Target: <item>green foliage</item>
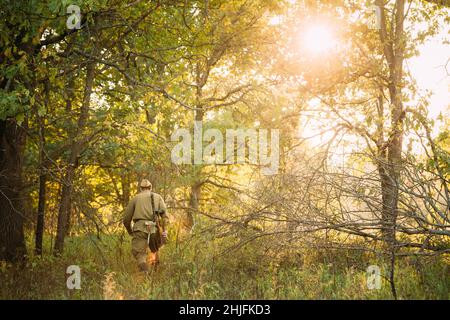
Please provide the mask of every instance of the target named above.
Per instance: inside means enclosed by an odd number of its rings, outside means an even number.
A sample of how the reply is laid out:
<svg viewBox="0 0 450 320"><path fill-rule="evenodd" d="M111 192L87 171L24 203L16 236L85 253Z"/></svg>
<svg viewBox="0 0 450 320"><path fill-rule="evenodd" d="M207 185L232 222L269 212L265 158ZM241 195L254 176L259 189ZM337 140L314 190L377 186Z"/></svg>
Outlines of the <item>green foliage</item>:
<svg viewBox="0 0 450 320"><path fill-rule="evenodd" d="M28 111L29 107L28 103L30 100L29 96L29 92L26 88L22 88L11 92L7 92L0 89L0 119L4 120L10 117L16 117L21 123L24 118L24 114Z"/></svg>

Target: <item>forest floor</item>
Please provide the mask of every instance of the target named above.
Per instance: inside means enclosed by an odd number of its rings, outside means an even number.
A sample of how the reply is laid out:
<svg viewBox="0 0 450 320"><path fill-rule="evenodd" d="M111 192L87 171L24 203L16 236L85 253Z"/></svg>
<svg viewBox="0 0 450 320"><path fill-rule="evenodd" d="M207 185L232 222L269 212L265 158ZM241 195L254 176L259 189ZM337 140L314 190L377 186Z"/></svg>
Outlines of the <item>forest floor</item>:
<svg viewBox="0 0 450 320"><path fill-rule="evenodd" d="M301 252L287 252L273 257L257 242L225 255L217 255L222 244L217 241L207 241L191 240L178 243L171 241L161 249L161 266L146 277L139 273L131 254L129 236L112 236L102 236L100 240L88 236L67 238L63 256L56 258L47 251L42 257L30 256L25 266L0 265L0 299L392 299L389 283L383 279L380 289L368 290L366 269L368 265L378 264L376 260L363 254L341 250L331 251L310 250ZM399 299L450 299L450 264L447 257L410 257L397 261L396 284ZM81 276L80 289L68 289L66 283L69 276L66 272L69 265L79 265ZM385 274L385 269L380 262L381 271Z"/></svg>

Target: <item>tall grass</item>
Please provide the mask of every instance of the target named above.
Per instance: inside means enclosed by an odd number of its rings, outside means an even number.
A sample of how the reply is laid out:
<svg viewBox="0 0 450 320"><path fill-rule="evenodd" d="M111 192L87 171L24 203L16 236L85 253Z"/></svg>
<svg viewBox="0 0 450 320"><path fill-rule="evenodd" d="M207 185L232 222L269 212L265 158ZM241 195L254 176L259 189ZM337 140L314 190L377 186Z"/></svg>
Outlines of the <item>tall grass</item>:
<svg viewBox="0 0 450 320"><path fill-rule="evenodd" d="M161 249L161 266L146 276L140 274L131 255L129 238L117 236L104 236L100 239L85 236L67 239L64 255L57 258L47 254L42 257L30 256L25 266L14 266L3 263L0 267L0 299L7 299L392 299L388 283L383 279L381 290L371 290L367 289L365 268L371 264L378 264L385 273L382 263L364 254L351 252L306 250L273 255L257 242L225 255L218 255L226 240L204 241L192 240L179 243L171 242ZM449 263L438 257L401 259L397 262L396 282L399 299L450 299L450 274ZM78 265L81 270L81 290L68 290L66 284L66 268L70 265Z"/></svg>

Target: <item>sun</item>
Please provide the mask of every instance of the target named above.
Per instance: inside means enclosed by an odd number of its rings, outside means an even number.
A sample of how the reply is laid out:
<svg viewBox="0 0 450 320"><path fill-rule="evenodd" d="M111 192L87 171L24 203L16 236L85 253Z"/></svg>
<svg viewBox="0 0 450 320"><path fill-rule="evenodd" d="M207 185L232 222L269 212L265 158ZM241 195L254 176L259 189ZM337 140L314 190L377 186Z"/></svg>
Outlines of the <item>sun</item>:
<svg viewBox="0 0 450 320"><path fill-rule="evenodd" d="M311 53L316 54L323 54L328 52L336 46L335 36L331 28L325 25L317 24L306 27L308 28L301 33L304 33L301 40L302 46L306 49Z"/></svg>

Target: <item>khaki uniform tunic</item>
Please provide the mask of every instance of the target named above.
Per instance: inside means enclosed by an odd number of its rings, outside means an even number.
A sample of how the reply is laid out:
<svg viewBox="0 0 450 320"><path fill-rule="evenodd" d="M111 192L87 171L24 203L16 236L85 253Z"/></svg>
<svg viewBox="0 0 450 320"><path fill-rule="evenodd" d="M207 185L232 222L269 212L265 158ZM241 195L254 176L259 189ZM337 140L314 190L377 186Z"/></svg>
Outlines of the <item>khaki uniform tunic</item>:
<svg viewBox="0 0 450 320"><path fill-rule="evenodd" d="M146 262L147 254L147 248L149 245L152 252L156 252L161 245L160 232L155 233L150 236L150 244L148 242L148 235L149 231L145 225L145 221L153 221L153 213L151 199L152 192L149 190L144 190L133 198L129 203L125 211L123 222L125 227L130 235L132 235L132 252L138 263L142 263ZM153 193L155 208L160 214L160 221L163 229L165 231L168 219L166 206L163 199L159 194Z"/></svg>

